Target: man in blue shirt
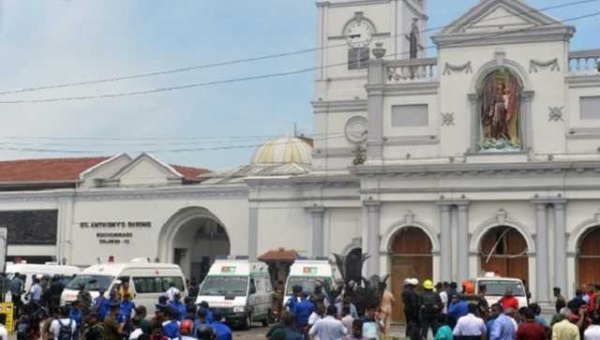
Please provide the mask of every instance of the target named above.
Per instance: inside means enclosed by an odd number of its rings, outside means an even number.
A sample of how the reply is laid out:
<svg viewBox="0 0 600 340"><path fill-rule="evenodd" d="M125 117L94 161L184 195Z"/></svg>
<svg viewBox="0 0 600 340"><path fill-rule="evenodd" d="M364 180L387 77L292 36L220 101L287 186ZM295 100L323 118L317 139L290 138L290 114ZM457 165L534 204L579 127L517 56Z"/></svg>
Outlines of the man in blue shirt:
<svg viewBox="0 0 600 340"><path fill-rule="evenodd" d="M504 310L501 304L494 304L492 307L492 315L497 315L491 327L490 335L489 336L489 340L511 340L515 339L516 335L515 323L510 317L504 314Z"/></svg>
<svg viewBox="0 0 600 340"><path fill-rule="evenodd" d="M39 304L41 300L42 294L42 288L40 284L40 280L38 278L34 278L32 283L34 283L30 289L31 299L33 303Z"/></svg>
<svg viewBox="0 0 600 340"><path fill-rule="evenodd" d="M213 322L214 321L214 317L209 305L209 303L205 301L203 301L200 303L200 307L204 308L206 311L206 320L209 324Z"/></svg>
<svg viewBox="0 0 600 340"><path fill-rule="evenodd" d="M76 329L74 334L73 335L73 340L77 340L79 337L79 333L82 328L83 324L83 315L81 309L81 305L79 301L75 300L72 304L72 308L70 310L69 314L69 318L74 321L76 325Z"/></svg>
<svg viewBox="0 0 600 340"><path fill-rule="evenodd" d="M452 329L456 325L457 321L462 317L467 315L469 311L468 310L468 306L469 306L468 302L464 298L464 297L458 294L454 294L452 297L452 302L448 310L448 315L450 318L449 323Z"/></svg>
<svg viewBox="0 0 600 340"><path fill-rule="evenodd" d="M174 339L179 338L180 332L179 311L172 307L168 308L168 312L170 316L170 320L163 323L163 330L164 336L169 337L167 338Z"/></svg>
<svg viewBox="0 0 600 340"><path fill-rule="evenodd" d="M315 308L314 304L304 295L303 300L298 303L295 306L293 313L296 317L296 328L304 334L307 334L308 318L309 320L310 315L314 312Z"/></svg>
<svg viewBox="0 0 600 340"><path fill-rule="evenodd" d="M110 307L110 301L104 296L105 290L103 289L99 289L99 296L94 299L93 302L93 310L97 312L100 320L103 321L106 317L109 311Z"/></svg>
<svg viewBox="0 0 600 340"><path fill-rule="evenodd" d="M173 301L169 302L169 305L177 310L179 314L179 320L183 320L185 316L186 312L186 306L181 301L181 296L179 292L176 292L173 296Z"/></svg>
<svg viewBox="0 0 600 340"><path fill-rule="evenodd" d="M217 312L216 312L212 314L215 320L215 321L209 325L213 328L213 329L216 335L216 336L215 340L232 340L232 332L230 328L225 324L222 316Z"/></svg>

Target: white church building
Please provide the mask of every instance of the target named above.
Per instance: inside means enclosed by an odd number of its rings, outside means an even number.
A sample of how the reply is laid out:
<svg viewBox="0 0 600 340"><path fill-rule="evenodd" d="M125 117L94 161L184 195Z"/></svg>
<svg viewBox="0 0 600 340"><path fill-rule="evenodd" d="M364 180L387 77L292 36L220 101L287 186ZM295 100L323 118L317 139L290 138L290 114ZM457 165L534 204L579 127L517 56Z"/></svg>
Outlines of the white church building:
<svg viewBox="0 0 600 340"><path fill-rule="evenodd" d="M189 276L198 276L217 255L247 255L253 259L272 249L293 249L305 256L327 256L332 253L369 253L365 274L391 274L392 291L398 295L405 277L458 282L490 271L526 280L534 301L549 302L554 285L570 296L580 284L600 283L600 158L600 50L570 51L570 41L576 29L530 6L523 0L472 0L475 7L430 37L438 57L428 57L426 0L318 0L317 7L318 25L316 91L314 105L315 139L287 138L271 141L257 149L250 164L220 173L169 165L148 154L81 160L0 161L0 226L9 227L9 256L34 260L51 259L82 266L113 256L120 261L143 257L178 263ZM393 317L402 317L398 308Z"/></svg>

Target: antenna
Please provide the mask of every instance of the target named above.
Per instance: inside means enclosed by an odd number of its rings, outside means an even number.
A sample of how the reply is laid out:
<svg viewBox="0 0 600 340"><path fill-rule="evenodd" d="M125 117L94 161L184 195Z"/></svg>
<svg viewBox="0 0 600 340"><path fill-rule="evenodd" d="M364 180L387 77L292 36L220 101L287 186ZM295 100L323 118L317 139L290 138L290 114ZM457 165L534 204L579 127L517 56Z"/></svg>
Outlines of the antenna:
<svg viewBox="0 0 600 340"><path fill-rule="evenodd" d="M293 135L294 137L298 137L297 124L298 123L294 123L293 125L294 129Z"/></svg>

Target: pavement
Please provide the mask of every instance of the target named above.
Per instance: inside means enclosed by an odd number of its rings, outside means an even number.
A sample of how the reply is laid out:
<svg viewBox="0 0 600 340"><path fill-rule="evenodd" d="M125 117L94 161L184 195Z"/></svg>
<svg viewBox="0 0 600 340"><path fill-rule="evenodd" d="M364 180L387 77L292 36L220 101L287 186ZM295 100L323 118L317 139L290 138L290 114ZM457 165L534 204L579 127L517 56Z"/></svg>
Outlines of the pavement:
<svg viewBox="0 0 600 340"><path fill-rule="evenodd" d="M269 328L260 326L259 327L257 323L254 327L247 331L235 330L233 332L233 337L236 339L265 339L265 335ZM405 329L404 326L392 326L391 334L390 335L389 340L398 339L404 339L404 333Z"/></svg>

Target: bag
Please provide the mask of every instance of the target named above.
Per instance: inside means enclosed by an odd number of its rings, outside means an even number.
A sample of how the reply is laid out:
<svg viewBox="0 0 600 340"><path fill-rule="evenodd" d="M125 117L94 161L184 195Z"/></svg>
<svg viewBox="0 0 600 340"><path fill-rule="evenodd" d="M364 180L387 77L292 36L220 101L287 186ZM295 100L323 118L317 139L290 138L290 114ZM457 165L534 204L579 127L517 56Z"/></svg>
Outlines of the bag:
<svg viewBox="0 0 600 340"><path fill-rule="evenodd" d="M59 326L60 326L59 331L59 333L57 337L58 340L72 340L73 336L72 327L72 322L73 322L70 318L68 324L63 324L61 320L58 320Z"/></svg>
<svg viewBox="0 0 600 340"><path fill-rule="evenodd" d="M422 297L422 311L427 314L437 314L439 311L439 301L434 293L425 293Z"/></svg>

